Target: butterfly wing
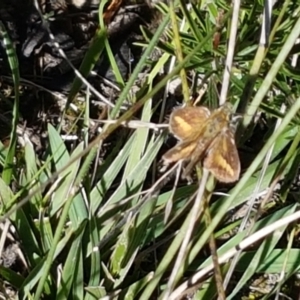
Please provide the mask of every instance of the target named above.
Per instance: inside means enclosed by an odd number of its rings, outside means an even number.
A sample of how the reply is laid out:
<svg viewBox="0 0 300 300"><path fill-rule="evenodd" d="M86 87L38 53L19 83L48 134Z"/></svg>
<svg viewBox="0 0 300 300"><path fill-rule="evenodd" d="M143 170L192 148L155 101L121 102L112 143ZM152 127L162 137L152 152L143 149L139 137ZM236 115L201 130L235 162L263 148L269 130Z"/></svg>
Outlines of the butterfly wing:
<svg viewBox="0 0 300 300"><path fill-rule="evenodd" d="M200 130L205 124L210 115L210 111L205 107L193 107L189 106L189 107L178 108L171 113L169 124L170 132L176 137L180 140L192 140L198 137Z"/></svg>
<svg viewBox="0 0 300 300"><path fill-rule="evenodd" d="M221 132L217 135L208 148L206 156L203 163L204 167L212 173L217 180L221 182L228 183L233 182L238 180L240 173L240 162L235 142L234 136L232 132L228 127Z"/></svg>
<svg viewBox="0 0 300 300"><path fill-rule="evenodd" d="M182 142L178 143L175 147L172 148L164 154L162 158L163 158L164 162L167 164L179 161L180 160L184 160L190 158L192 154L197 146L197 141L188 141L186 142Z"/></svg>
<svg viewBox="0 0 300 300"><path fill-rule="evenodd" d="M193 169L196 165L202 159L204 154L207 147L207 140L206 140L201 139L197 141L197 144L193 151L193 152L189 158L190 158L189 162L188 163L184 169L183 177L187 177L192 171Z"/></svg>

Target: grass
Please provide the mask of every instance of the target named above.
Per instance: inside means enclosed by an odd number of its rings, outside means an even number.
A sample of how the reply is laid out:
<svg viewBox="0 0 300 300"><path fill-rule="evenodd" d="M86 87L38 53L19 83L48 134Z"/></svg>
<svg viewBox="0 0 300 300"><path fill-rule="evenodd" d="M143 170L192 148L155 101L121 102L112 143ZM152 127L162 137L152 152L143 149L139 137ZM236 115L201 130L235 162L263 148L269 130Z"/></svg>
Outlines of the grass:
<svg viewBox="0 0 300 300"><path fill-rule="evenodd" d="M169 6L161 3L156 6L163 16L155 32L143 27L144 41L139 43L144 52L128 80L122 77L111 51L105 27L97 32L79 70L84 75L89 73L97 60L106 50L121 90L117 100L110 101L107 118L115 122L103 125L99 134L94 139L87 128L91 121L88 92L75 117L85 119L76 124L79 139L70 143L62 139L62 127L58 124L47 124L47 146L39 153L26 135L24 144L18 144L19 106L22 96L18 59L5 26L1 23L1 39L4 43L13 81L13 97L7 97L1 89L1 101L11 102L12 123L8 148L1 143L0 161L1 165L0 189L2 233L0 243L0 252L3 258L9 245L17 244L20 250L13 265L0 264L2 298L6 298L10 288L22 299L177 299L190 292L197 299L268 299L278 299L283 294L294 300L298 283L296 275L299 271L298 219L299 169L299 129L300 89L295 44L300 33L299 6L291 0L278 3L270 10L272 18L263 20L264 2L244 1L239 9L235 11L225 0L212 3L176 1ZM214 109L219 106L221 88L228 85L226 100L231 102L242 117L236 133L242 167L241 177L235 184L227 185L218 183L204 171L203 176L189 184L179 177L171 176L169 170L161 172L161 157L170 147L172 140L160 125L167 122L167 117L176 105L166 89L172 79L181 78L183 93L177 100L188 103L195 92L201 95L200 104ZM66 107L60 117L64 120L70 113L71 107L76 104L82 83L78 77L73 83ZM224 83L223 78L229 47L234 47L230 80ZM137 93L133 87L147 64L148 73ZM232 45L229 41L235 31L233 22L236 12L238 16L236 39ZM261 279L276 273L278 278L270 283ZM162 52L157 59L148 60L157 48ZM168 70L162 77L161 70ZM263 27L264 21L271 25Z"/></svg>

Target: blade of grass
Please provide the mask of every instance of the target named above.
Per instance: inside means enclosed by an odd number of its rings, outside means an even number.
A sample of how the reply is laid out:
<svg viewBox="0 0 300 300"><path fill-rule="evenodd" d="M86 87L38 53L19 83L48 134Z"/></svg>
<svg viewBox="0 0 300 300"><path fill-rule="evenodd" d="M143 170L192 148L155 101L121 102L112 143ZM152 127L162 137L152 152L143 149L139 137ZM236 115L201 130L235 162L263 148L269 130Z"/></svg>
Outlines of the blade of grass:
<svg viewBox="0 0 300 300"><path fill-rule="evenodd" d="M20 299L22 299L24 295L28 295L30 292L35 286L40 279L44 272L44 267L46 262L46 258L44 257L36 263L35 266L27 276L23 283L22 287L20 289L19 293ZM71 238L74 233L72 230L68 230L66 233L59 242L55 250L55 253L53 258L53 262L67 245Z"/></svg>
<svg viewBox="0 0 300 300"><path fill-rule="evenodd" d="M122 91L117 101L115 106L112 110L110 114L110 116L112 119L116 117L120 110L120 108L123 103L126 99L130 91L130 90L145 64L146 61L153 50L169 21L169 16L165 16L160 25L157 29L152 39L146 49L135 68L130 77L125 87Z"/></svg>
<svg viewBox="0 0 300 300"><path fill-rule="evenodd" d="M11 182L13 170L13 162L15 155L17 139L17 127L19 120L19 84L20 79L18 58L16 52L9 36L5 28L4 24L0 21L0 35L3 39L8 60L12 75L14 86L14 102L12 116L12 125L10 137L10 141L7 155L5 160L4 169L2 173L2 177L5 183L10 184Z"/></svg>
<svg viewBox="0 0 300 300"><path fill-rule="evenodd" d="M91 214L95 214L102 202L103 198L108 190L111 186L116 177L127 160L129 155L132 148L133 142L135 139L136 131L128 140L122 149L117 152L117 156L115 156L115 159L111 162L109 167L106 171L102 176L100 180L95 186L92 190L90 198L94 200L91 203Z"/></svg>
<svg viewBox="0 0 300 300"><path fill-rule="evenodd" d="M100 281L102 277L101 270L101 252L97 249L91 252L91 261L90 274L88 285L88 287L96 287L100 285ZM97 220L91 212L92 215L88 224L88 239L91 243L91 249L94 249L95 246L99 244L101 238L99 234L100 230L97 225ZM91 295L87 293L84 299L87 300L94 300ZM88 253L89 251L90 250L85 251Z"/></svg>
<svg viewBox="0 0 300 300"><path fill-rule="evenodd" d="M177 59L179 62L183 62L183 57L182 46L181 46L179 30L177 22L177 17L175 11L174 0L169 1L170 9L170 13L173 32L173 42L175 46L175 50ZM180 75L182 83L182 90L184 98L184 102L187 104L190 104L190 97L186 71L183 67L180 71Z"/></svg>
<svg viewBox="0 0 300 300"><path fill-rule="evenodd" d="M34 182L34 177L36 173L37 175L38 169L36 164L38 160L35 153L32 143L28 142L26 142L25 147L25 153L26 173L26 180L27 184L30 184L30 182ZM41 193L37 193L32 199L30 202L32 205L32 209L34 209L37 213L42 202L42 195ZM39 187L39 182L37 182L35 186Z"/></svg>
<svg viewBox="0 0 300 300"><path fill-rule="evenodd" d="M272 224L277 220L287 216L295 210L296 206L295 205L291 205L276 212L271 215L264 218L256 223L254 227L254 233L265 227ZM235 235L228 241L218 249L218 257L222 256L233 248L238 246L241 241L243 240L246 235L246 230ZM248 269L251 263L251 260L255 254L251 254L251 256L247 262L245 262L245 256L243 259L243 255L247 255L247 252L242 254L242 259L243 263L241 264L239 261L237 270L243 273ZM207 267L207 266L212 265L212 258L210 257L197 267L197 270L200 270ZM257 267L260 268L263 266L266 267L267 263L272 255L272 254L275 249L261 262L261 264ZM206 289L204 289L199 292L199 297L204 297L206 294ZM195 237L196 241L200 234ZM276 273L275 271L272 273Z"/></svg>
<svg viewBox="0 0 300 300"><path fill-rule="evenodd" d="M54 257L56 249L62 234L67 218L70 213L70 208L73 203L74 197L77 191L76 184L74 186L75 177L79 168L80 160L78 160L76 165L71 168L70 172L67 176L68 181L67 190L64 196L67 200L64 205L54 236L53 243L50 249L45 262L44 271L39 281L38 285L34 299L36 300L40 299L42 294L44 285L49 274L50 269L53 262ZM72 154L71 159L74 154L76 156L81 150L82 144L76 148ZM77 221L76 216L74 216L75 222ZM77 225L76 223L74 224L72 223L73 226ZM80 181L83 179L81 177ZM69 216L72 218L72 215Z"/></svg>
<svg viewBox="0 0 300 300"><path fill-rule="evenodd" d="M299 17L286 41L271 67L262 84L252 101L247 110L242 123L242 128L246 128L250 123L254 116L261 102L266 95L275 77L285 61L300 34L300 19Z"/></svg>
<svg viewBox="0 0 300 300"><path fill-rule="evenodd" d="M11 221L15 226L18 233L19 237L26 252L26 254L31 264L34 265L35 263L35 255L40 255L40 247L36 239L35 233L32 228L31 223L27 216L22 209L20 209L10 216ZM13 196L14 196L9 186L0 178L0 197L4 205L7 200L8 203Z"/></svg>
<svg viewBox="0 0 300 300"><path fill-rule="evenodd" d="M80 227L76 230L74 240L70 246L70 250L64 264L63 269L60 286L58 288L56 298L58 300L62 300L67 299L71 291L71 289L74 284L77 280L75 270L80 268L79 264L80 264L81 260L80 259L81 253L82 237L86 226L86 222L83 222ZM75 282L74 281L75 278Z"/></svg>
<svg viewBox="0 0 300 300"><path fill-rule="evenodd" d="M248 280L256 273L258 268L261 264L261 262L267 259L267 258L272 252L280 239L284 233L287 227L287 225L281 228L275 231L277 232L275 233L264 240L257 251L256 252L253 258L249 264L248 268L244 271L242 276L235 286L234 290L227 297L227 299L233 299L238 292L243 288ZM295 205L289 210L289 214L291 214L296 211L297 206Z"/></svg>

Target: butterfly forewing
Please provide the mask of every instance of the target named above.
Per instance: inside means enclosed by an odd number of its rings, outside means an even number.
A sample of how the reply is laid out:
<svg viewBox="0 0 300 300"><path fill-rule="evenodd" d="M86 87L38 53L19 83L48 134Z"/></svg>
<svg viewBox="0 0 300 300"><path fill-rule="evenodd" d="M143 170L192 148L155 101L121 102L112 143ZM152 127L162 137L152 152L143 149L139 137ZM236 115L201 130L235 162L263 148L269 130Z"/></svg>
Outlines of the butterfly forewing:
<svg viewBox="0 0 300 300"><path fill-rule="evenodd" d="M176 137L181 140L188 140L192 139L200 133L207 120L210 115L210 111L205 107L185 107L174 110L170 117L169 125L171 133Z"/></svg>
<svg viewBox="0 0 300 300"><path fill-rule="evenodd" d="M189 158L191 156L195 149L197 145L197 143L196 141L192 143L189 141L187 142L182 142L177 145L168 151L163 155L163 158L166 163L170 163L175 162L182 159L184 160Z"/></svg>
<svg viewBox="0 0 300 300"><path fill-rule="evenodd" d="M238 180L240 172L240 162L237 150L235 143L234 136L232 132L229 128L225 128L214 140L211 144L207 151L206 156L203 163L205 168L211 172L217 180L227 183L233 182Z"/></svg>

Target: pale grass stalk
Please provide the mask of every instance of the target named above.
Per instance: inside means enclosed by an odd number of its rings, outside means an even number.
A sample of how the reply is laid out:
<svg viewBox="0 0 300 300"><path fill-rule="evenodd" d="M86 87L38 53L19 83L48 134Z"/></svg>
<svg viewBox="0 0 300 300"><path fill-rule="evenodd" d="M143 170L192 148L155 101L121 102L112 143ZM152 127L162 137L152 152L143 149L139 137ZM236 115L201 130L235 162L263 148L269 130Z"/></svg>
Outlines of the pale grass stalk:
<svg viewBox="0 0 300 300"><path fill-rule="evenodd" d="M256 243L263 238L267 236L278 229L282 227L292 223L300 219L300 211L296 211L296 212L277 221L267 226L251 235L245 239L236 246L227 251L226 253L219 257L218 261L220 265L221 264L225 263L235 255L241 250L243 250ZM204 268L199 271L192 276L185 282L178 287L169 297L168 300L175 300L179 297L183 295L186 290L191 286L196 284L211 272L213 271L215 265L211 264Z"/></svg>
<svg viewBox="0 0 300 300"><path fill-rule="evenodd" d="M163 121L165 117L166 99L167 99L169 92L171 83L171 79L169 80L168 80L165 87L163 96L161 109L159 119L159 123L163 122ZM168 71L168 74L171 73L174 68L176 61L176 56L172 56L170 60ZM184 27L185 23L185 18L183 18L183 19L180 26L180 31L182 31Z"/></svg>
<svg viewBox="0 0 300 300"><path fill-rule="evenodd" d="M6 239L7 236L10 223L9 219L6 219L4 225L2 229L1 227L1 231L0 246L0 257L2 257L2 255Z"/></svg>
<svg viewBox="0 0 300 300"><path fill-rule="evenodd" d="M209 171L204 168L203 171L203 176L200 183L194 204L192 208L192 212L190 220L190 224L188 228L179 251L177 258L168 282L167 287L164 293L162 300L169 300L170 295L176 283L176 277L182 265L186 258L188 245L191 239L191 238L195 223L197 222L197 220L201 206L201 204L205 190L205 188L209 173Z"/></svg>
<svg viewBox="0 0 300 300"><path fill-rule="evenodd" d="M148 122L136 120L132 120L128 121L125 121L119 124L122 125L122 126L134 129L141 128L147 128L155 130L164 129L169 127L169 125L167 124L159 124ZM110 124L114 124L118 121L116 120L92 120L99 123Z"/></svg>
<svg viewBox="0 0 300 300"><path fill-rule="evenodd" d="M238 27L238 23L240 6L240 0L235 0L233 3L233 13L231 23L230 35L229 40L227 52L226 62L225 67L221 91L220 96L219 104L222 105L226 102L226 99L229 86L231 71L234 54L235 45L236 41L236 36Z"/></svg>
<svg viewBox="0 0 300 300"><path fill-rule="evenodd" d="M289 235L289 239L287 247L287 249L284 261L282 267L282 271L281 269L280 276L278 282L278 286L276 287L277 291L276 292L275 299L273 300L277 300L281 299L281 291L280 293L281 288L284 283L284 282L286 271L287 266L289 258L290 251L294 242L294 238L296 234L296 226L294 226L291 231Z"/></svg>
<svg viewBox="0 0 300 300"><path fill-rule="evenodd" d="M164 223L166 224L169 218L173 205L173 198L177 188L181 172L182 166L182 161L180 161L180 163L178 167L176 172L176 176L174 184L172 188L172 192L167 202L165 210Z"/></svg>
<svg viewBox="0 0 300 300"><path fill-rule="evenodd" d="M274 144L273 144L266 155L266 160L265 158L264 163L258 180L254 190L252 194L251 200L249 202L247 212L242 222L238 231L239 232L241 232L245 230L246 226L249 221L250 216L256 200L258 196L259 191L264 178L271 159L274 147ZM242 252L241 250L237 252L231 263L228 271L224 280L224 289L226 290L227 287L230 281L232 275ZM256 222L252 222L251 226L248 229L246 235L247 236L250 234ZM277 119L276 125L274 130L276 131L279 127L281 123L282 119ZM285 110L285 105L282 105L281 110L283 114Z"/></svg>

